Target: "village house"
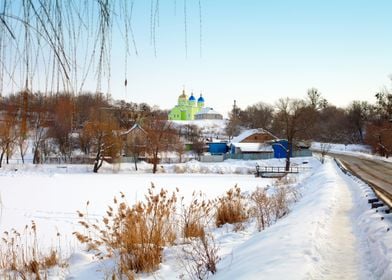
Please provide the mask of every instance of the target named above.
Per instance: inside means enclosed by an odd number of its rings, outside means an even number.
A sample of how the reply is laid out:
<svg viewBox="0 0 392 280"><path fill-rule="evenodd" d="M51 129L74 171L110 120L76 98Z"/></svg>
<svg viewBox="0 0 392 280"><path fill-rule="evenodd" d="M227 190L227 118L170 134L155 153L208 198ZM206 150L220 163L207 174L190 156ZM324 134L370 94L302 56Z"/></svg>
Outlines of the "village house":
<svg viewBox="0 0 392 280"><path fill-rule="evenodd" d="M274 151L272 147L272 143L278 139L278 138L268 131L259 127L258 129L253 129L247 130L231 140L230 147L230 158L247 159L263 159L272 158L274 155Z"/></svg>
<svg viewBox="0 0 392 280"><path fill-rule="evenodd" d="M129 158L133 161L134 160L142 159L146 158L147 136L147 132L136 122L130 129L122 133L124 144L123 155L125 158Z"/></svg>

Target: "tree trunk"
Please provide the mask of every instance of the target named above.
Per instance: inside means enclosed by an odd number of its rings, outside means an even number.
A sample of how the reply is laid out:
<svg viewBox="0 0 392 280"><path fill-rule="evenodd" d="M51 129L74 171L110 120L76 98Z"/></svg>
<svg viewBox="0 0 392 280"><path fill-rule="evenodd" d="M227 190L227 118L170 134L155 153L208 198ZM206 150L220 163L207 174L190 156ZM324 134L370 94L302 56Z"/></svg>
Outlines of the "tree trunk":
<svg viewBox="0 0 392 280"><path fill-rule="evenodd" d="M21 160L22 158L22 164L24 164L25 163L24 158L23 143L19 145Z"/></svg>
<svg viewBox="0 0 392 280"><path fill-rule="evenodd" d="M138 170L137 165L137 158L138 157L134 156L134 160L135 170L137 171Z"/></svg>
<svg viewBox="0 0 392 280"><path fill-rule="evenodd" d="M290 155L288 152L286 155L286 160L285 171L289 171L290 167Z"/></svg>
<svg viewBox="0 0 392 280"><path fill-rule="evenodd" d="M7 143L6 157L6 163L8 166L9 162L9 158L10 154L9 156L10 151L9 153L9 147Z"/></svg>
<svg viewBox="0 0 392 280"><path fill-rule="evenodd" d="M96 173L98 173L98 171L102 165L103 163L103 158L101 157L101 153L102 152L98 151L94 162L93 172Z"/></svg>
<svg viewBox="0 0 392 280"><path fill-rule="evenodd" d="M153 174L155 174L157 170L157 166L156 159L153 159Z"/></svg>
<svg viewBox="0 0 392 280"><path fill-rule="evenodd" d="M157 171L158 157L158 150L156 150L155 152L154 150L153 159L153 173L154 175Z"/></svg>
<svg viewBox="0 0 392 280"><path fill-rule="evenodd" d="M2 166L2 162L4 154L5 153L4 150L3 150L0 155L0 169Z"/></svg>
<svg viewBox="0 0 392 280"><path fill-rule="evenodd" d="M38 164L40 163L39 154L39 150L37 147L34 149L33 164Z"/></svg>
<svg viewBox="0 0 392 280"><path fill-rule="evenodd" d="M290 169L290 156L292 144L291 142L288 142L288 146L286 152L286 160L285 171L289 171Z"/></svg>
<svg viewBox="0 0 392 280"><path fill-rule="evenodd" d="M360 141L363 145L364 141L364 140L362 128L358 128L358 132L360 137Z"/></svg>

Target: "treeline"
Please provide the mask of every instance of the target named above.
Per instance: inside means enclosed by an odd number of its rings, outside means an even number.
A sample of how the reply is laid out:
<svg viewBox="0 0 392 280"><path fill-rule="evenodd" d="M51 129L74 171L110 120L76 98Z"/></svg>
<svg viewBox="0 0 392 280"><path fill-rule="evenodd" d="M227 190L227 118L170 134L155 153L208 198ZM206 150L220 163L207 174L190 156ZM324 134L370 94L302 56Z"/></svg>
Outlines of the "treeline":
<svg viewBox="0 0 392 280"><path fill-rule="evenodd" d="M71 162L72 157L78 157L94 164L93 169L96 173L105 161L115 162L125 155L133 157L136 170L138 158L143 157L153 164L153 172L157 172L157 165L160 160L160 153L169 151L175 152L181 160L186 151L184 143L190 144L195 155L199 156L203 153L205 144L199 128L194 125L175 126L167 120L167 111L147 105L115 100L103 94L86 92L78 95L64 93L52 94L34 93L24 91L0 98L0 168L3 162L8 163L13 156L24 162L26 152L31 152L33 156L32 163L37 164L46 162L52 158L58 159L62 162ZM264 128L281 138L287 139L290 147L300 140L309 140L332 143L363 143L371 145L376 153L388 157L392 150L392 94L387 91L375 94L375 104L361 101L354 101L345 109L329 104L316 88L308 89L306 97L302 99L281 98L273 105L258 103L242 109L236 106L230 111L226 131L228 138L238 135L241 129L256 128ZM142 132L129 138L126 133L135 124L139 124ZM291 163L288 157L286 166Z"/></svg>
<svg viewBox="0 0 392 280"><path fill-rule="evenodd" d="M32 149L34 164L38 164L53 156L59 158L63 162L70 162L71 157L79 154L81 157L93 159L95 173L102 165L103 161L116 162L126 150L134 154L146 153L153 164L155 173L159 159L159 152L177 149L182 154L183 152L178 146L180 134L167 120L167 112L144 103L140 104L116 101L101 94L83 93L76 96L66 93L47 95L40 93L32 93L25 91L3 97L0 101L0 168L3 161L9 163L10 157L15 156L21 159L23 163L28 148ZM125 132L136 123L140 124L145 134L142 139L138 139L140 144L133 147L127 143ZM191 127L184 132L195 138L195 128Z"/></svg>
<svg viewBox="0 0 392 280"><path fill-rule="evenodd" d="M376 94L374 104L364 101L353 101L345 108L339 108L329 103L316 88L312 88L307 91L306 97L302 99L279 99L275 105L272 105L260 102L242 109L234 105L229 115L229 122L226 130L228 135L233 136L237 135L242 128L264 128L270 131L279 137L286 138L290 141L299 140L309 140L332 143L357 144L370 144L376 153L387 156L392 152L392 93L387 90Z"/></svg>

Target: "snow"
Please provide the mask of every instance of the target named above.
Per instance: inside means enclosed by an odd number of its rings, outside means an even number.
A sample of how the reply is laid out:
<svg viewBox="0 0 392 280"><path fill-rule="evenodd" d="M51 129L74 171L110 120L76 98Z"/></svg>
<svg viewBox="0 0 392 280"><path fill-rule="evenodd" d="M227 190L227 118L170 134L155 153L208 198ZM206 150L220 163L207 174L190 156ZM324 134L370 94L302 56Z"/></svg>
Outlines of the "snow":
<svg viewBox="0 0 392 280"><path fill-rule="evenodd" d="M215 119L217 120L202 120L180 121L176 121L172 120L171 122L177 127L187 125L195 125L200 129L202 134L206 137L215 137L217 136L222 139L226 138L226 134L225 130L227 122L226 118L221 120Z"/></svg>
<svg viewBox="0 0 392 280"><path fill-rule="evenodd" d="M349 185L350 189L353 194L353 202L355 206L352 215L352 220L356 221L356 227L354 227L354 232L357 237L362 248L360 251L362 257L368 266L368 270L373 272L373 279L392 279L392 214L387 214L383 211L385 207L377 209L371 209L367 201L370 198L374 198L375 196L374 192L370 189L368 185L356 178L350 176L345 178Z"/></svg>
<svg viewBox="0 0 392 280"><path fill-rule="evenodd" d="M126 131L121 133L122 135L126 135L130 133L131 132L136 129L140 129L143 133L146 133L144 129L137 123L135 123L131 128Z"/></svg>
<svg viewBox="0 0 392 280"><path fill-rule="evenodd" d="M329 152L334 153L351 153L349 154L356 153L367 154L371 154L371 147L367 146L368 145L356 144L337 144L327 143L313 142L311 146L311 149L320 150L322 149L322 145L328 145L329 151Z"/></svg>
<svg viewBox="0 0 392 280"><path fill-rule="evenodd" d="M370 146L361 144L341 144L327 143L313 142L311 146L311 150L316 151L320 151L327 148L327 152L330 153L338 154L342 154L360 157L385 161L392 162L392 158L387 158L372 154L372 150Z"/></svg>
<svg viewBox="0 0 392 280"><path fill-rule="evenodd" d="M262 232L257 232L254 223L250 221L243 230L234 232L231 225L220 228L210 228L220 249L221 260L218 264L218 273L209 277L214 280L225 279L392 279L392 216L370 208L367 199L375 196L366 184L341 172L331 159L327 159L323 165L314 158L293 158L293 165L312 166L311 171L297 175L290 175L295 181L292 186L301 192L302 198L292 206L289 214ZM68 265L66 269L56 268L49 273L49 279L101 279L109 277L114 268L114 260L99 261L91 254L84 252L82 247L72 236L73 231L80 230L76 210L86 211L86 201L89 201L88 211L90 217L101 217L121 190L130 204L142 199L153 181L157 189L164 188L170 191L180 188L180 195L189 200L193 191L202 191L207 198L216 198L237 184L244 193L250 193L258 187L274 186L275 179L254 178L253 174L256 163L262 166L284 166L284 160L273 159L258 161L227 160L221 163L203 163L196 161L178 164L160 164L158 174L151 174L151 165L144 163L139 164L139 171L134 170L133 164L122 164L116 167L105 164L99 174L91 174L91 166L75 165L13 165L0 169L0 232L13 228L20 230L33 219L37 224L39 243L44 247L60 242ZM184 270L179 261L181 246L164 249L163 262L156 273L139 275L140 279L178 279ZM56 240L57 230L61 233L61 241Z"/></svg>
<svg viewBox="0 0 392 280"><path fill-rule="evenodd" d="M194 115L200 115L209 114L216 115L220 115L220 113L214 110L214 109L210 107L207 107L203 108L197 113Z"/></svg>
<svg viewBox="0 0 392 280"><path fill-rule="evenodd" d="M252 129L243 131L241 134L236 137L234 137L231 141L231 143L239 143L243 141L245 139L254 134L259 133L265 133L270 135L274 138L277 138L274 136L269 132L261 128L257 128L259 129Z"/></svg>
<svg viewBox="0 0 392 280"><path fill-rule="evenodd" d="M234 143L233 145L241 150L241 152L273 152L273 149L271 145L260 143Z"/></svg>
<svg viewBox="0 0 392 280"><path fill-rule="evenodd" d="M380 214L375 213L374 209L370 211L364 194L370 192L369 187L360 182L362 191L358 193L358 183L342 174L331 160L314 172L315 174L302 183L303 197L293 208L292 213L261 233L257 233L248 240L234 249L231 255L222 260L218 267L220 272L212 279L268 279L391 279L392 268L391 263L392 245L391 234L387 234L386 229L391 226L391 219L381 221Z"/></svg>

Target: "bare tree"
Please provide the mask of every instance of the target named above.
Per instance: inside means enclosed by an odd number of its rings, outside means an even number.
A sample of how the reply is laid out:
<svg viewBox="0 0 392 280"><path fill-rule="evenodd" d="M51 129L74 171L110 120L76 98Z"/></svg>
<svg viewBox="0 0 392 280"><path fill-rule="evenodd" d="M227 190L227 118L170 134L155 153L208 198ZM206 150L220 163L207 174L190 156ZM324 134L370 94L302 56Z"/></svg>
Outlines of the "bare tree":
<svg viewBox="0 0 392 280"><path fill-rule="evenodd" d="M324 108L328 105L328 101L324 98L322 96L320 91L316 88L309 88L307 92L307 102L309 103L310 107L314 108L315 110L319 110Z"/></svg>
<svg viewBox="0 0 392 280"><path fill-rule="evenodd" d="M313 133L313 139L317 141L323 142L336 143L350 143L352 138L352 133L350 127L350 122L348 118L347 113L344 108L338 108L329 104L328 106L319 111L318 110L318 115L317 122L314 126Z"/></svg>
<svg viewBox="0 0 392 280"><path fill-rule="evenodd" d="M144 155L146 151L147 137L147 133L139 124L135 124L124 136L125 136L125 142L124 146L125 154L133 157L134 164L136 172L138 170L137 163L141 155Z"/></svg>
<svg viewBox="0 0 392 280"><path fill-rule="evenodd" d="M321 162L323 164L324 164L325 158L325 157L329 152L330 151L332 146L331 143L320 143Z"/></svg>
<svg viewBox="0 0 392 280"><path fill-rule="evenodd" d="M147 151L150 155L153 166L153 173L157 173L157 166L159 162L159 156L160 152L167 151L169 148L170 144L169 144L172 139L176 134L172 127L172 122L169 122L161 116L157 116L150 119L146 129L148 141L147 147Z"/></svg>
<svg viewBox="0 0 392 280"><path fill-rule="evenodd" d="M64 94L57 96L55 105L53 113L54 118L54 122L50 129L50 134L55 140L58 146L60 154L62 155L64 161L67 161L70 157L72 152L72 148L70 134L72 132L72 128L74 112L74 104L72 96L68 94Z"/></svg>
<svg viewBox="0 0 392 280"><path fill-rule="evenodd" d="M28 109L29 105L28 103L29 97L29 93L28 91L24 91L20 94L21 96L21 101L19 117L19 121L17 137L17 143L22 162L24 165L24 157L26 153L28 146L26 142L28 135L29 128L28 127Z"/></svg>
<svg viewBox="0 0 392 280"><path fill-rule="evenodd" d="M183 157L186 151L185 146L185 145L179 138L178 141L175 145L174 143L174 149L177 154L179 158L179 163L181 163L183 159Z"/></svg>
<svg viewBox="0 0 392 280"><path fill-rule="evenodd" d="M277 110L274 120L274 124L276 132L286 138L288 142L288 149L286 153L286 164L285 169L288 171L290 167L290 156L293 146L295 140L302 132L302 134L313 125L314 121L314 110L308 107L305 101L300 99L280 98L276 104Z"/></svg>
<svg viewBox="0 0 392 280"><path fill-rule="evenodd" d="M29 121L31 129L31 133L33 149L33 163L36 164L42 163L42 156L48 154L48 150L45 142L48 137L48 130L52 123L52 115L49 110L51 102L49 97L42 95L44 94L37 93L31 101L32 103L29 117Z"/></svg>
<svg viewBox="0 0 392 280"><path fill-rule="evenodd" d="M180 132L179 131L180 136L186 139L187 141L192 142L196 140L200 137L201 133L200 128L197 126L193 124L187 124L183 126L182 126L179 128Z"/></svg>
<svg viewBox="0 0 392 280"><path fill-rule="evenodd" d="M47 128L44 126L43 113L37 113L37 114L34 119L33 124L33 134L33 163L36 164L42 163L42 155L41 151L43 150L44 142L47 137Z"/></svg>
<svg viewBox="0 0 392 280"><path fill-rule="evenodd" d="M138 168L137 164L140 157L140 156L144 154L146 149L146 141L140 138L141 137L136 137L130 146L130 150L133 157L135 169L137 172Z"/></svg>
<svg viewBox="0 0 392 280"><path fill-rule="evenodd" d="M365 143L371 146L374 152L378 153L378 154L387 158L392 154L392 122L380 121L382 122L368 123L366 127Z"/></svg>
<svg viewBox="0 0 392 280"><path fill-rule="evenodd" d="M94 112L90 120L86 124L83 129L88 135L91 135L93 145L93 149L95 153L95 157L93 171L96 174L101 167L104 161L108 161L113 162L119 158L121 149L121 141L119 135L116 134L119 130L118 125L112 117L105 112L99 111L98 112Z"/></svg>
<svg viewBox="0 0 392 280"><path fill-rule="evenodd" d="M0 167L2 166L2 162L5 154L6 157L6 163L8 164L14 148L15 142L17 138L16 127L16 121L14 108L10 107L8 107L6 113L4 117L0 122L0 150L1 148L0 155Z"/></svg>
<svg viewBox="0 0 392 280"><path fill-rule="evenodd" d="M270 105L265 103L260 102L253 105L249 106L243 111L241 113L241 125L242 125L249 128L263 128L268 130L271 128L273 117L274 108Z"/></svg>
<svg viewBox="0 0 392 280"><path fill-rule="evenodd" d="M392 92L385 89L384 91L380 92L375 95L377 100L376 103L376 108L378 112L380 120L381 119L383 119L388 121L392 121Z"/></svg>
<svg viewBox="0 0 392 280"><path fill-rule="evenodd" d="M372 107L368 102L364 101L353 101L349 106L347 109L348 118L350 123L350 127L352 128L353 132L353 139L358 142L363 143L364 139L364 130L366 121L368 120L370 115L371 115Z"/></svg>
<svg viewBox="0 0 392 280"><path fill-rule="evenodd" d="M200 160L201 155L205 152L205 146L206 144L204 139L202 138L204 137L200 137L194 140L192 144L192 151L197 155L197 159Z"/></svg>
<svg viewBox="0 0 392 280"><path fill-rule="evenodd" d="M229 117L228 122L225 129L226 130L226 134L231 138L239 134L240 130L240 125L241 123L240 118L241 110L237 105L235 100L232 109L229 113Z"/></svg>

